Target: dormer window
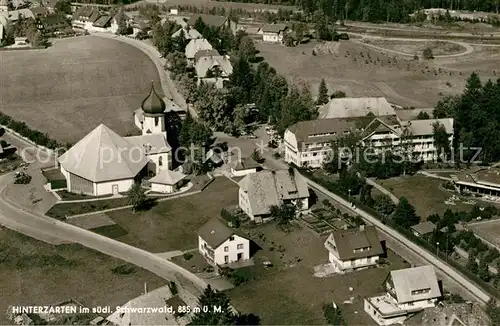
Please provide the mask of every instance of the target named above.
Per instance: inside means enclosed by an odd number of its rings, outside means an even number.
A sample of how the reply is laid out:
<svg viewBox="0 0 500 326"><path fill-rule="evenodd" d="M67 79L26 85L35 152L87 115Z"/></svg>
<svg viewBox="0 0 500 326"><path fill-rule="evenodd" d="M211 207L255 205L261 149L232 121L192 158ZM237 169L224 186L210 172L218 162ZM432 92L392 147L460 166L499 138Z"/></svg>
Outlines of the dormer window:
<svg viewBox="0 0 500 326"><path fill-rule="evenodd" d="M158 166L162 166L163 165L163 161L162 163L163 159L161 155L159 158L158 164L160 165Z"/></svg>

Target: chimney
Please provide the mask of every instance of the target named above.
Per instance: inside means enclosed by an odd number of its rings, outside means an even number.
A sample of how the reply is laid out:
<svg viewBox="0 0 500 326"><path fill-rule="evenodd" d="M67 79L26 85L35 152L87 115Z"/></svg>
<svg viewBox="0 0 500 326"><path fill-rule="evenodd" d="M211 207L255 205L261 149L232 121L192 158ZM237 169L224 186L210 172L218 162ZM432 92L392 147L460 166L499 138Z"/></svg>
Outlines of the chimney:
<svg viewBox="0 0 500 326"><path fill-rule="evenodd" d="M144 294L147 294L148 293L147 282L144 282Z"/></svg>

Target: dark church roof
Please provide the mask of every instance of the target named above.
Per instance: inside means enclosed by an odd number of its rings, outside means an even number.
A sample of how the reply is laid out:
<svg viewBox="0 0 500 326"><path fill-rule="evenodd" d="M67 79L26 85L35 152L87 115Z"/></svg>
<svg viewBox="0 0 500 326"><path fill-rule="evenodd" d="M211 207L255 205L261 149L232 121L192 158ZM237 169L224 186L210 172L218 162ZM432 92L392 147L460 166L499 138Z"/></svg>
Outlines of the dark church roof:
<svg viewBox="0 0 500 326"><path fill-rule="evenodd" d="M165 103L161 97L157 94L154 88L153 81L151 84L151 90L149 94L143 101L141 105L142 110L146 114L160 114L164 113L166 107Z"/></svg>

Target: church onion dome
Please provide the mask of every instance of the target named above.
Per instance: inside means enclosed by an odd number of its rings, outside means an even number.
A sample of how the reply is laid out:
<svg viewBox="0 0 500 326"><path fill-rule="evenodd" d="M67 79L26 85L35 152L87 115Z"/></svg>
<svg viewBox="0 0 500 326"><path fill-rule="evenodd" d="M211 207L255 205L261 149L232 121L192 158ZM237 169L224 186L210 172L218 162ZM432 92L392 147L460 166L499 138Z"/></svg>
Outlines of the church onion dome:
<svg viewBox="0 0 500 326"><path fill-rule="evenodd" d="M141 108L145 114L163 114L165 110L166 106L164 101L163 100L156 92L154 88L153 81L151 84L151 90L149 94L143 101L141 105Z"/></svg>

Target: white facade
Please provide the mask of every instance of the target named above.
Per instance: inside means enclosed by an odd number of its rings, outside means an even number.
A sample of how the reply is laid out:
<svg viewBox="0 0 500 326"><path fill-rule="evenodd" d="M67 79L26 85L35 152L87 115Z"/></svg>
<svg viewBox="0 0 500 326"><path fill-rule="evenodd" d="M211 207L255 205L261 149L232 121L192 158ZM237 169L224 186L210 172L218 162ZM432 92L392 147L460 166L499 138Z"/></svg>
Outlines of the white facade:
<svg viewBox="0 0 500 326"><path fill-rule="evenodd" d="M257 168L252 168L241 170L235 170L233 166L231 169L231 174L236 177L240 177L245 176L252 173L257 173Z"/></svg>
<svg viewBox="0 0 500 326"><path fill-rule="evenodd" d="M243 260L248 260L250 257L250 241L246 239L235 234L234 234L220 245L216 248L212 248L206 241L199 236L199 251L211 264L222 265L228 264Z"/></svg>
<svg viewBox="0 0 500 326"><path fill-rule="evenodd" d="M162 184L156 183L151 183L151 190L152 192L167 193L172 193L176 191L176 190L175 186L171 185Z"/></svg>
<svg viewBox="0 0 500 326"><path fill-rule="evenodd" d="M264 32L262 33L263 37L263 41L266 42L282 43L283 41L283 33L277 32Z"/></svg>
<svg viewBox="0 0 500 326"><path fill-rule="evenodd" d="M142 125L140 122L139 125L140 127L143 135L148 134L152 134L163 133L165 130L165 120L163 115L148 115L144 114L143 116L143 120Z"/></svg>
<svg viewBox="0 0 500 326"><path fill-rule="evenodd" d="M104 182L95 182L87 181L90 185L84 192L75 180L75 175L73 175L69 172L64 169L61 164L60 170L66 179L67 185L67 191L76 193L80 194L80 193L93 196L103 196L107 195L127 192L131 188L134 183L134 178L127 179L106 181Z"/></svg>
<svg viewBox="0 0 500 326"><path fill-rule="evenodd" d="M171 159L171 156L169 152L164 152L166 153L149 154L148 157L150 161L148 165L149 170L155 174L159 174L161 170L166 170L171 169L172 165Z"/></svg>
<svg viewBox="0 0 500 326"><path fill-rule="evenodd" d="M215 84L216 88L220 89L224 88L224 82L229 81L229 77L215 77L209 78L201 77L197 77L197 85L199 85L202 81L205 83Z"/></svg>
<svg viewBox="0 0 500 326"><path fill-rule="evenodd" d="M397 300L388 294L375 297L365 298L364 301L364 311L371 316L374 321L376 321L378 325L385 326L396 324L402 324L411 313L415 313L424 309L436 306L437 299L421 300L403 304L398 304Z"/></svg>
<svg viewBox="0 0 500 326"><path fill-rule="evenodd" d="M239 204L240 210L241 208L243 212L250 217L250 220L254 221L255 217L251 209L250 204L249 194L241 189L240 187L239 189Z"/></svg>
<svg viewBox="0 0 500 326"><path fill-rule="evenodd" d="M307 144L299 144L295 136L288 128L285 132L284 137L285 161L288 163L292 163L300 167L305 166L313 168L321 168L323 163L329 156L331 150L329 141L325 141Z"/></svg>
<svg viewBox="0 0 500 326"><path fill-rule="evenodd" d="M350 260L340 260L339 257L330 251L329 252L329 261L336 266L341 270L345 270L361 268L371 266L373 266L377 264L379 260L379 256L367 257Z"/></svg>

